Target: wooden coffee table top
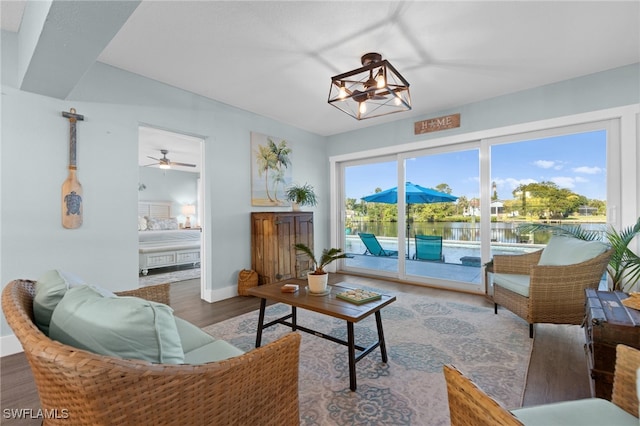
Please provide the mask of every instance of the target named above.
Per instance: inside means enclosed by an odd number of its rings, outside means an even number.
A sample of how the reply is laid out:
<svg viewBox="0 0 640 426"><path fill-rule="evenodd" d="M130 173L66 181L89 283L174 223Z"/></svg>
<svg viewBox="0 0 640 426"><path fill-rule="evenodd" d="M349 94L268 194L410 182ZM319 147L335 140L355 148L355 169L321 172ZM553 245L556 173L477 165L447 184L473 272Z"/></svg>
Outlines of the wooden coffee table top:
<svg viewBox="0 0 640 426"><path fill-rule="evenodd" d="M357 322L378 311L397 299L394 295L383 293L381 299L368 302L359 305L336 297L336 294L349 289L361 288L361 286L343 281L329 286L330 294L323 296L309 295L307 280L297 279L291 279L285 281L253 287L248 290L249 295L278 302L324 314L351 322ZM299 284L299 290L294 293L283 293L280 288L285 284Z"/></svg>

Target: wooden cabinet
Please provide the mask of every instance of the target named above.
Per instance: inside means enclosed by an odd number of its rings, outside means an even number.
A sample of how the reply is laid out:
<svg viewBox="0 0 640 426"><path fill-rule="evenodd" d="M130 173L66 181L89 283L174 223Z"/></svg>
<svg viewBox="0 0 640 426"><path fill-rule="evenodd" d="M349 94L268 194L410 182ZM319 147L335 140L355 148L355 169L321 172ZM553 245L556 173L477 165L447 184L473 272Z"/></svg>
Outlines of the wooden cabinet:
<svg viewBox="0 0 640 426"><path fill-rule="evenodd" d="M584 326L586 337L585 352L587 356L587 362L591 379L591 390L592 396L611 400L616 353L616 344L623 344L640 349L640 312L624 306L621 301L628 297L627 293L619 292L597 291L593 289L586 289L586 314Z"/></svg>
<svg viewBox="0 0 640 426"><path fill-rule="evenodd" d="M309 258L295 249L294 244L302 243L313 249L313 212L253 212L251 216L252 240L252 269L258 273L260 285L293 278L306 278L306 274L311 270L312 264Z"/></svg>

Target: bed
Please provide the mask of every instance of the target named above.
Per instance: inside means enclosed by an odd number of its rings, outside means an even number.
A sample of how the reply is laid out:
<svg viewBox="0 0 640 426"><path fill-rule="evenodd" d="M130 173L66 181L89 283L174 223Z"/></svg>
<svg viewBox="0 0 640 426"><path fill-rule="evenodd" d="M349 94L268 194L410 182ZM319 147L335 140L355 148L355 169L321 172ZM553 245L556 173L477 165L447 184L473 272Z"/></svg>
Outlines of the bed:
<svg viewBox="0 0 640 426"><path fill-rule="evenodd" d="M200 263L201 229L195 228L184 229L180 227L176 218L171 216L171 202L139 202L138 217L139 249L139 272L143 275L147 275L150 269L185 265L190 264L194 266Z"/></svg>

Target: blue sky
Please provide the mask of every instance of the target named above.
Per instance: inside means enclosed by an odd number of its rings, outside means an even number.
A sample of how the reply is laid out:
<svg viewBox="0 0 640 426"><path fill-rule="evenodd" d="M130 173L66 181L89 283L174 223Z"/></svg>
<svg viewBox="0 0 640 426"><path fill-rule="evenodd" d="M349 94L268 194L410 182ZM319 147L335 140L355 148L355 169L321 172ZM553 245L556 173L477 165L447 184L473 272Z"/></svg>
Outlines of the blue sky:
<svg viewBox="0 0 640 426"><path fill-rule="evenodd" d="M606 131L595 131L585 133L496 145L491 148L492 164L492 181L496 182L498 197L502 199L511 199L513 190L521 184L545 181L555 182L560 188L567 188L574 192L592 199L606 200ZM479 197L479 169L478 150L471 150L410 159L406 163L407 180L426 187L434 187L441 183L446 183L451 187L453 195L470 198ZM349 167L346 172L346 193L348 198L360 198L374 192L376 187L386 189L396 186L396 178L397 174L395 161L368 165Z"/></svg>

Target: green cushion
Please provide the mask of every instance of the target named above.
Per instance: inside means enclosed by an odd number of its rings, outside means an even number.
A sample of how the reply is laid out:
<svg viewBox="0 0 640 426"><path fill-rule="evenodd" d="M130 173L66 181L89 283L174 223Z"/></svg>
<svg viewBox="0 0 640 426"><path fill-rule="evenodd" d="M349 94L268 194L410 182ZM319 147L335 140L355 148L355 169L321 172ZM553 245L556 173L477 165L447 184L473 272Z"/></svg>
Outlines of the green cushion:
<svg viewBox="0 0 640 426"><path fill-rule="evenodd" d="M494 273L493 276L493 282L494 286L498 285L504 288L526 297L529 297L530 277L529 275L516 274Z"/></svg>
<svg viewBox="0 0 640 426"><path fill-rule="evenodd" d="M157 363L179 364L184 362L184 355L173 312L169 306L135 297L104 297L94 289L86 285L68 290L53 312L49 331L51 338L62 343L99 354L129 359L139 359Z"/></svg>
<svg viewBox="0 0 640 426"><path fill-rule="evenodd" d="M553 235L542 253L538 264L550 266L569 265L580 263L596 257L605 252L608 248L607 244L597 241L587 241L572 237Z"/></svg>
<svg viewBox="0 0 640 426"><path fill-rule="evenodd" d="M189 352L185 352L184 360L186 364L203 364L222 360L237 356L242 355L244 352L224 340L216 340Z"/></svg>
<svg viewBox="0 0 640 426"><path fill-rule="evenodd" d="M35 294L33 304L34 317L36 325L41 331L47 335L49 334L49 326L54 309L63 297L69 288L81 286L87 284L81 278L73 274L60 270L51 270L46 272L37 280L35 288ZM114 296L114 294L108 290L97 287L93 287L100 293L106 297Z"/></svg>
<svg viewBox="0 0 640 426"><path fill-rule="evenodd" d="M186 353L215 341L216 339L199 328L192 324L178 317L174 317L176 324L178 333L180 338L183 351L186 355Z"/></svg>
<svg viewBox="0 0 640 426"><path fill-rule="evenodd" d="M587 426L594 425L638 426L639 422L638 418L631 415L619 407L607 400L596 398L586 399L541 405L512 410L511 412L526 426L573 425Z"/></svg>

